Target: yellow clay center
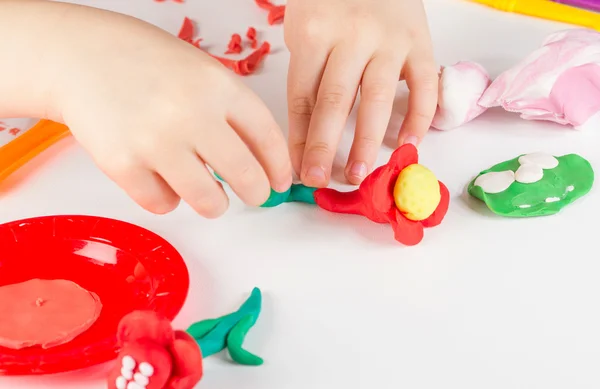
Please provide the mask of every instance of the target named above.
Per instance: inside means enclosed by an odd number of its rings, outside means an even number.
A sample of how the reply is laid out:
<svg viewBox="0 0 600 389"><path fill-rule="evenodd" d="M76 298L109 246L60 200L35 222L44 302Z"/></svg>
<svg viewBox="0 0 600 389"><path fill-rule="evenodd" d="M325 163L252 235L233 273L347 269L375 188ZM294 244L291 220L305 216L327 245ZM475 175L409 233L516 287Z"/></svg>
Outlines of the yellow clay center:
<svg viewBox="0 0 600 389"><path fill-rule="evenodd" d="M441 198L439 182L434 174L430 170L423 166L418 164L412 164L401 171L395 184L393 194L396 206L403 213L407 219L415 221L423 220L429 217L435 210L439 204Z"/></svg>

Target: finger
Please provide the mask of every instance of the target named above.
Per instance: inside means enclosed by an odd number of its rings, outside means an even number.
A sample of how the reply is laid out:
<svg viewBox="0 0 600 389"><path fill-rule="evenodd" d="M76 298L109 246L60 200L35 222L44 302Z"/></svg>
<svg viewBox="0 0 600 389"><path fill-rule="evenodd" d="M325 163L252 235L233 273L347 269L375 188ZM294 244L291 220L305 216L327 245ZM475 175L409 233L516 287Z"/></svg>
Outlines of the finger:
<svg viewBox="0 0 600 389"><path fill-rule="evenodd" d="M251 206L260 206L268 199L271 189L269 179L263 168L247 146L233 129L228 126L217 129L204 139L198 140L197 151L198 155L224 179L242 201Z"/></svg>
<svg viewBox="0 0 600 389"><path fill-rule="evenodd" d="M316 49L312 51L306 50L291 54L287 85L288 103L288 117L289 125L288 142L289 152L294 170L299 176L302 163L311 116L315 107L318 90L329 54L328 48L326 49Z"/></svg>
<svg viewBox="0 0 600 389"><path fill-rule="evenodd" d="M420 53L412 53L408 58L404 68L404 73L409 91L409 100L407 113L400 130L398 138L398 144L411 143L418 145L430 127L437 107L438 89L438 71L431 53L429 51Z"/></svg>
<svg viewBox="0 0 600 389"><path fill-rule="evenodd" d="M221 185L215 180L203 161L199 157L193 149L188 151L175 153L169 158L163 159L163 162L158 164L157 169L166 181L175 192L199 214L210 219L218 217L226 212L228 205L228 199Z"/></svg>
<svg viewBox="0 0 600 389"><path fill-rule="evenodd" d="M331 52L318 92L316 104L311 119L302 163L301 178L304 184L315 187L322 187L328 184L334 157L348 116L353 105L362 75L371 53L365 54L352 49L339 46Z"/></svg>
<svg viewBox="0 0 600 389"><path fill-rule="evenodd" d="M271 113L261 100L248 89L244 88L227 117L230 124L250 149L267 174L272 188L278 192L284 192L289 189L292 183L292 167L285 138Z"/></svg>
<svg viewBox="0 0 600 389"><path fill-rule="evenodd" d="M373 58L367 66L363 75L360 92L361 96L358 109L357 122L353 143L346 168L346 177L351 184L360 184L366 176L370 172L375 161L384 138L391 115L403 57L394 58L386 55L378 55Z"/></svg>
<svg viewBox="0 0 600 389"><path fill-rule="evenodd" d="M107 176L116 183L138 204L145 209L156 214L165 214L177 208L180 198L175 192L159 174L146 167L131 162L125 157L114 158L109 162L99 164Z"/></svg>

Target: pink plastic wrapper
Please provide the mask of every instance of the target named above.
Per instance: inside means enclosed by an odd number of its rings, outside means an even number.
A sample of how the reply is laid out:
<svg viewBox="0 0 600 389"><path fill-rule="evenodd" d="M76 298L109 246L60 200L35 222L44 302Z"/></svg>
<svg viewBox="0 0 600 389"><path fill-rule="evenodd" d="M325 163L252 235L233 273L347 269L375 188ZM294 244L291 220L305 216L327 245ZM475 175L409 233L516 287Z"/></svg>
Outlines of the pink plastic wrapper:
<svg viewBox="0 0 600 389"><path fill-rule="evenodd" d="M443 67L439 78L438 105L436 113L433 120L432 127L441 130L449 130L457 127L472 120L483 113L487 108L478 105L478 101L491 82L490 78L486 70L480 65L474 62L462 61L451 66Z"/></svg>
<svg viewBox="0 0 600 389"><path fill-rule="evenodd" d="M508 111L519 113L522 118L530 120L546 120L573 127L577 129L600 128L600 33L591 30L573 29L555 33L548 36L541 47L532 53L517 65L500 75L485 92L478 104L486 108L500 106Z"/></svg>

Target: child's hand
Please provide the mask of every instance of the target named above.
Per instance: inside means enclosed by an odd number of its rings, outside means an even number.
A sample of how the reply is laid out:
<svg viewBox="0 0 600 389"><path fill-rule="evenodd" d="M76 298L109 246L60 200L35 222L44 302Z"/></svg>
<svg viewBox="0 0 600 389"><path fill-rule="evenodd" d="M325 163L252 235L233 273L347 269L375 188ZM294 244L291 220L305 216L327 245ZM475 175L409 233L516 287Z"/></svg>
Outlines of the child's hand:
<svg viewBox="0 0 600 389"><path fill-rule="evenodd" d="M346 168L346 176L351 183L358 184L370 172L375 161L390 118L397 84L401 75L407 82L410 92L408 112L400 131L398 143L418 143L429 128L436 109L438 84L437 70L433 57L426 17L421 0L288 0L285 18L285 39L291 55L288 83L289 125L289 144L293 167L307 186L325 186L329 181L333 160L346 120L353 105L359 86L361 97L354 140Z"/></svg>
<svg viewBox="0 0 600 389"><path fill-rule="evenodd" d="M276 190L286 191L292 183L292 170L285 139L266 106L225 68L200 50L153 26L129 17L81 7L66 13L64 32L55 38L64 40L61 51L53 54L64 58L54 97L58 102L59 115L78 140L91 154L101 169L143 207L153 212L164 213L174 209L181 198L206 217L217 217L227 209L228 197L206 167L205 162L222 176L245 203L258 206L268 199L271 186Z"/></svg>

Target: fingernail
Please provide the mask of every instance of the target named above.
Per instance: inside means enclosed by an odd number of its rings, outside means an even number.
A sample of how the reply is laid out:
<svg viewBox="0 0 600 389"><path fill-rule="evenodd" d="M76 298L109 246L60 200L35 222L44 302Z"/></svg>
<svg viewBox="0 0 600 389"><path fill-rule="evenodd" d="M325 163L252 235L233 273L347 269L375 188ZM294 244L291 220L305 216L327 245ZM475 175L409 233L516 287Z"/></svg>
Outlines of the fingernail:
<svg viewBox="0 0 600 389"><path fill-rule="evenodd" d="M308 169L306 173L306 178L314 182L323 183L326 179L325 172L323 168L315 166L313 166Z"/></svg>
<svg viewBox="0 0 600 389"><path fill-rule="evenodd" d="M367 176L367 167L365 163L361 162L353 162L349 171L349 175L362 179Z"/></svg>
<svg viewBox="0 0 600 389"><path fill-rule="evenodd" d="M403 145L406 144L411 144L415 146L417 146L418 142L418 138L415 136L412 135L407 137L404 140Z"/></svg>
<svg viewBox="0 0 600 389"><path fill-rule="evenodd" d="M286 192L291 186L293 182L292 178L290 175L289 179L283 182L277 183L273 185L273 190L277 191L275 192L281 193Z"/></svg>

